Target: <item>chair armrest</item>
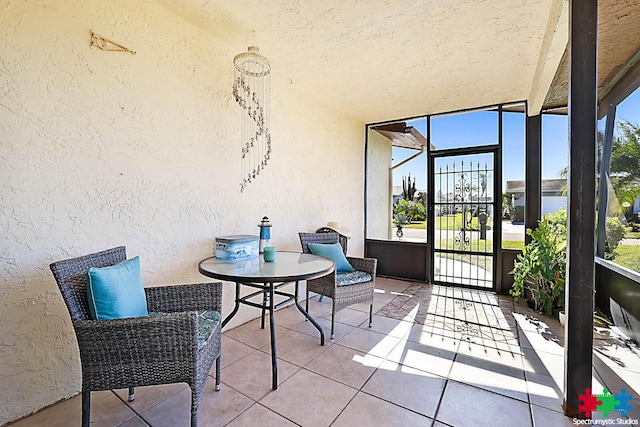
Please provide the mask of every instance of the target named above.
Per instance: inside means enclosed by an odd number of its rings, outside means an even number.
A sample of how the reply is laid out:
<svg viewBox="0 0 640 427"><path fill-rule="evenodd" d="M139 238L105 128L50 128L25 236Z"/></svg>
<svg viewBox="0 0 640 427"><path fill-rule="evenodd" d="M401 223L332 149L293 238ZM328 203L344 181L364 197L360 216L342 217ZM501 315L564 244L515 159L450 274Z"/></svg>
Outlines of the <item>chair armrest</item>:
<svg viewBox="0 0 640 427"><path fill-rule="evenodd" d="M376 271L377 265L377 259L373 258L346 257L347 259L352 266L357 270L366 272L370 274L375 278Z"/></svg>
<svg viewBox="0 0 640 427"><path fill-rule="evenodd" d="M175 285L145 288L149 312L178 312L202 310L215 310L221 313L222 303L222 283L218 282L211 283Z"/></svg>
<svg viewBox="0 0 640 427"><path fill-rule="evenodd" d="M73 322L78 342L83 370L83 388L99 389L103 384L121 381L122 385L140 383L138 375L143 375L146 369L153 369L168 363L187 364L195 360L197 351L197 316L195 311L132 318L108 320L77 320Z"/></svg>

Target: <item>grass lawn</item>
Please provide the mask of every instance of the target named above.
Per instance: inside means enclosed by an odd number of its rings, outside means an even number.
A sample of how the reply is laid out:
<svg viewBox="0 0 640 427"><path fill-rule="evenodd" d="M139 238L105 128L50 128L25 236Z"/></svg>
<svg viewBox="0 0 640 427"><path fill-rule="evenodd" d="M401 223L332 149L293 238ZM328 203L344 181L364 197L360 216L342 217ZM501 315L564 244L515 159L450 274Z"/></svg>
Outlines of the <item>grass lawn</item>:
<svg viewBox="0 0 640 427"><path fill-rule="evenodd" d="M524 241L519 241L503 240L502 244L502 248L515 249L524 249ZM478 250L478 244L481 244L481 251L490 250L492 243L490 240L486 240L486 244L481 240L480 242L474 241L474 246L471 250ZM425 221L418 222L414 222L410 224L404 225L403 224L403 228L412 229L425 229ZM449 248L452 248L453 242L450 238L449 244Z"/></svg>
<svg viewBox="0 0 640 427"><path fill-rule="evenodd" d="M523 250L524 248L524 241L513 241L503 240L502 244L502 248L505 249L518 249Z"/></svg>
<svg viewBox="0 0 640 427"><path fill-rule="evenodd" d="M454 215L448 215L436 217L436 229L447 230L461 230L463 222L462 219L462 214L459 213ZM415 221L410 224L403 225L403 228L416 229L425 229L425 221ZM479 230L478 218L474 216L471 220L471 230ZM487 224L487 230L491 230L492 221L489 217Z"/></svg>
<svg viewBox="0 0 640 427"><path fill-rule="evenodd" d="M625 238L631 238L640 239L640 231L635 231L637 232L631 231L630 231L625 234Z"/></svg>
<svg viewBox="0 0 640 427"><path fill-rule="evenodd" d="M612 261L620 265L630 269L637 272L640 272L640 246L624 245L619 245L615 250L615 257Z"/></svg>
<svg viewBox="0 0 640 427"><path fill-rule="evenodd" d="M470 247L466 247L462 249L455 246L454 239L444 239L436 241L436 247L437 249L470 251L475 252L492 252L492 240L478 240L474 239L470 241Z"/></svg>
<svg viewBox="0 0 640 427"><path fill-rule="evenodd" d="M436 217L436 229L449 230L460 230L463 225L463 217L462 213L451 215L447 215ZM471 217L471 230L481 230L478 222L478 217ZM487 229L490 230L492 223L492 218L489 216L487 224Z"/></svg>
<svg viewBox="0 0 640 427"><path fill-rule="evenodd" d="M492 241L490 240L482 241L484 240L479 241L475 240L471 242L471 248L465 250L478 251L492 251ZM512 241L504 240L502 243L502 249L517 249L524 250L524 241ZM438 248L449 249L453 249L453 240L448 238L448 242L439 241L439 245L449 245L448 247L444 246L437 246ZM640 250L640 247L637 248Z"/></svg>

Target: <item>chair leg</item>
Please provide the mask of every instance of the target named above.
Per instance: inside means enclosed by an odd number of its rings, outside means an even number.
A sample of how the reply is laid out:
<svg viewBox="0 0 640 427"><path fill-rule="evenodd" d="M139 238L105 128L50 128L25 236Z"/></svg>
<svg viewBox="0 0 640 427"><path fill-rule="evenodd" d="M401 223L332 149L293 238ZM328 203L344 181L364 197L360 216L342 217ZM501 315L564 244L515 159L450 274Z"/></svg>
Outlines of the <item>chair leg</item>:
<svg viewBox="0 0 640 427"><path fill-rule="evenodd" d="M89 427L90 425L90 391L82 391L82 427Z"/></svg>
<svg viewBox="0 0 640 427"><path fill-rule="evenodd" d="M191 427L197 427L198 421L198 406L194 406L194 402L196 401L196 394L194 389L191 389Z"/></svg>
<svg viewBox="0 0 640 427"><path fill-rule="evenodd" d="M308 314L309 312L309 293L308 284L307 282L306 293L305 310ZM305 316L305 321L307 321L306 317Z"/></svg>
<svg viewBox="0 0 640 427"><path fill-rule="evenodd" d="M221 356L219 356L216 360L216 378L215 389L216 391L220 391L221 387L220 374L221 360Z"/></svg>
<svg viewBox="0 0 640 427"><path fill-rule="evenodd" d="M335 338L334 337L335 316L335 305L332 309L331 327L331 339Z"/></svg>
<svg viewBox="0 0 640 427"><path fill-rule="evenodd" d="M372 316L373 308L373 304L372 302L370 306L369 319L369 328L373 327L372 326Z"/></svg>
<svg viewBox="0 0 640 427"><path fill-rule="evenodd" d="M128 400L130 402L134 401L135 397L135 388L133 387L129 387Z"/></svg>

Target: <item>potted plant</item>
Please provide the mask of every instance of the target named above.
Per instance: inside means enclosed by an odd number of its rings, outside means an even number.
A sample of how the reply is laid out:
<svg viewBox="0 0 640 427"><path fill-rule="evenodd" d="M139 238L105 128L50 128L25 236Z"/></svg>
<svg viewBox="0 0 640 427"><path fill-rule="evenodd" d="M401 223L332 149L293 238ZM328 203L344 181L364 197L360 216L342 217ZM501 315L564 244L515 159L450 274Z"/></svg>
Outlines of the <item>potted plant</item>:
<svg viewBox="0 0 640 427"><path fill-rule="evenodd" d="M527 229L527 234L532 237L532 241L523 248L523 253L517 256L512 273L515 281L509 293L517 299L524 296L531 302L534 309L551 316L564 309L564 292L566 276L566 211L562 209L554 213L545 215L535 230Z"/></svg>
<svg viewBox="0 0 640 427"><path fill-rule="evenodd" d="M396 236L399 238L403 238L403 225L405 222L404 215L398 215L396 220L394 220L394 225L395 223L397 228L396 232Z"/></svg>
<svg viewBox="0 0 640 427"><path fill-rule="evenodd" d="M414 201L411 195L411 199L403 198L398 201L393 207L393 222L397 228L396 234L398 238L403 238L403 227L406 225L410 225L414 220L423 221L426 219L426 213L424 205L420 200ZM415 182L413 185L413 195L415 192Z"/></svg>

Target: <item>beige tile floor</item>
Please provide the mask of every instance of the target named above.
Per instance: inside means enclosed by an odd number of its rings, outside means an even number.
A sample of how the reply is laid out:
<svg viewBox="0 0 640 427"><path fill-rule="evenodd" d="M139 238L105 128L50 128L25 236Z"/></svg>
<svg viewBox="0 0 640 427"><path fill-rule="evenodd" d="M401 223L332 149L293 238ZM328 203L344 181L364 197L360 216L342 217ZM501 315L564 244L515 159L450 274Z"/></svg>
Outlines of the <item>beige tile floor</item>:
<svg viewBox="0 0 640 427"><path fill-rule="evenodd" d="M368 306L353 306L338 313L335 338L320 347L317 331L293 306L276 311L279 389L271 391L269 332L261 329L258 319L223 333L222 390L216 393L213 379L208 382L200 407L200 426L524 426L575 426L561 411L563 375L563 331L557 320L535 314L524 305L514 303L511 298L486 292L377 278L373 327L368 329ZM92 393L92 426L155 426L179 427L189 425L190 392L185 384L136 388L136 401L127 403L125 390ZM640 419L640 353L608 329L596 334L594 356L593 391L599 393L606 387L616 393L624 387L634 396L632 412L626 415L631 419ZM80 425L81 403L78 395L14 423L12 427ZM330 300L311 299L310 312L327 331L330 326ZM593 419L603 419L597 412Z"/></svg>

